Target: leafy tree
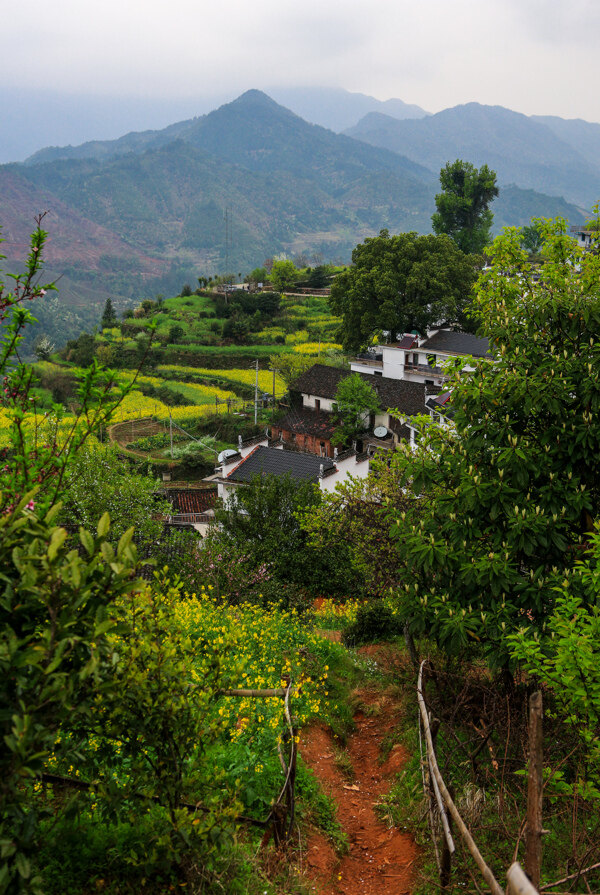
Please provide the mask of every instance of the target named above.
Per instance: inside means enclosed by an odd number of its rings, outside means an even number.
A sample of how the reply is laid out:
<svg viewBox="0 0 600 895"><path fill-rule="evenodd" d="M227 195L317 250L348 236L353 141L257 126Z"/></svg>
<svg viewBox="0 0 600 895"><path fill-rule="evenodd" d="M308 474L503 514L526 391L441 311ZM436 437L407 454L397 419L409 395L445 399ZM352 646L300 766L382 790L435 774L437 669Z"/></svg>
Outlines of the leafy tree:
<svg viewBox="0 0 600 895"><path fill-rule="evenodd" d="M95 344L94 336L88 333L81 333L78 339L68 341L66 347L66 358L78 366L88 367L93 361Z"/></svg>
<svg viewBox="0 0 600 895"><path fill-rule="evenodd" d="M312 483L293 480L289 475L281 476L269 475L255 478L248 486L236 490L229 505L216 510L216 518L222 532L214 534L221 548L221 562L227 556L228 544L242 552L246 568L255 572L262 570L262 576L268 576L273 583L271 591L275 600L280 599L277 588L290 583L316 594L341 592L346 594L351 586L346 551L343 545L322 551L309 545L307 536L299 520L299 514L310 512L319 506L322 494ZM265 589L259 575L260 591ZM238 557L233 560L238 565Z"/></svg>
<svg viewBox="0 0 600 895"><path fill-rule="evenodd" d="M180 324L175 324L170 326L168 335L169 337L169 342L174 343L178 343L184 335L184 329Z"/></svg>
<svg viewBox="0 0 600 895"><path fill-rule="evenodd" d="M484 165L479 169L467 162L458 159L453 163L448 162L440 173L440 183L443 191L435 196L437 210L432 217L432 224L435 234L448 234L465 254L480 254L491 241L490 235L493 215L488 206L499 193L496 183L496 173Z"/></svg>
<svg viewBox="0 0 600 895"><path fill-rule="evenodd" d="M583 752L576 775L572 772L566 778L562 772L558 772L563 791L600 800L600 740L597 735L600 725L600 607L597 602L600 591L600 533L597 527L590 539L588 555L576 563L572 573L557 588L554 604L547 620L546 629L543 637L523 618L517 632L509 636L508 640L512 655L521 663L529 674L533 675L551 690L559 710L559 717L577 733ZM571 758L570 769L574 769L575 761Z"/></svg>
<svg viewBox="0 0 600 895"><path fill-rule="evenodd" d="M116 325L118 320L111 298L109 296L106 300L101 320L101 325L103 329L110 328Z"/></svg>
<svg viewBox="0 0 600 895"><path fill-rule="evenodd" d="M535 631L543 632L556 598L556 590L569 575L591 532L598 512L600 487L600 257L579 248L569 235L565 221L541 222L544 264L539 279L534 277L518 230L507 230L491 247L492 268L480 278L475 308L494 353L495 361L473 360L474 371L464 374L459 362L451 378L453 426L426 426L417 453L404 449L395 456L400 486L415 497L405 514L392 516L400 558L411 565L411 575L399 593L399 609L417 632L430 632L446 649L461 650L468 644L483 643L491 663L504 665L508 660L506 635L527 621Z"/></svg>
<svg viewBox="0 0 600 895"><path fill-rule="evenodd" d="M317 265L310 273L308 277L308 287L320 289L327 286L330 274L332 273L331 267L326 265Z"/></svg>
<svg viewBox="0 0 600 895"><path fill-rule="evenodd" d="M351 267L340 273L333 282L329 303L334 313L342 317L341 337L346 350L356 350L370 341L375 333L387 330L393 339L396 334L415 329L423 333L434 324L454 324L464 322L463 313L476 277L474 265L458 248L448 236L420 236L413 232L390 236L387 230L382 230L378 237L369 238L353 250Z"/></svg>
<svg viewBox="0 0 600 895"><path fill-rule="evenodd" d="M381 512L382 506L393 507L396 514L407 508L409 501L400 491L396 474L385 462L371 464L374 471L365 479L347 479L330 492L324 492L318 505L301 514L301 523L308 536L312 546L322 551L337 550L342 543L347 546L352 575L361 582L366 596L370 598L384 597L406 579L406 568L399 563L395 538L391 537L389 524L385 515Z"/></svg>
<svg viewBox="0 0 600 895"><path fill-rule="evenodd" d="M297 352L292 352L272 355L269 360L269 365L271 369L275 369L283 379L287 387L297 378L314 364L314 358L308 355L303 355Z"/></svg>
<svg viewBox="0 0 600 895"><path fill-rule="evenodd" d="M118 453L115 447L107 447L90 441L73 459L67 470L64 481L63 506L61 512L61 522L73 526L94 527L104 511L110 514L112 539L116 541L131 527L135 528L136 536L141 542L152 542L159 538L163 525L160 516L170 512L170 504L156 499L156 482L153 478L131 472L128 464Z"/></svg>
<svg viewBox="0 0 600 895"><path fill-rule="evenodd" d="M250 283L263 283L268 277L267 270L265 266L256 268L246 277L246 281Z"/></svg>
<svg viewBox="0 0 600 895"><path fill-rule="evenodd" d="M293 262L289 260L278 260L273 263L270 273L270 279L273 286L278 292L283 292L288 288L293 285L297 277L298 272Z"/></svg>
<svg viewBox="0 0 600 895"><path fill-rule="evenodd" d="M543 234L540 229L539 225L533 224L521 228L521 234L522 244L529 254L530 260L539 259L539 253L543 243Z"/></svg>
<svg viewBox="0 0 600 895"><path fill-rule="evenodd" d="M339 444L346 444L350 442L367 428L370 414L380 410L380 404L376 393L371 385L356 372L342 379L338 386L335 397L335 416L337 427L332 440Z"/></svg>

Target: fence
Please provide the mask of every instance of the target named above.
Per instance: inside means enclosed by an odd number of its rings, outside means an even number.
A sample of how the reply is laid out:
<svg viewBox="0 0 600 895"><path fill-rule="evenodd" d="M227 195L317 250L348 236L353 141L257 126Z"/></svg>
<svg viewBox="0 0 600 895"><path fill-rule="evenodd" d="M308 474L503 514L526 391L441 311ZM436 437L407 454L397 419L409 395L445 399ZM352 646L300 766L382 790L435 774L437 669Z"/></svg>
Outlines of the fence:
<svg viewBox="0 0 600 895"><path fill-rule="evenodd" d="M442 889L447 889L450 879L452 860L455 850L451 827L453 821L484 879L492 895L504 895L504 890L485 861L457 808L440 772L434 746L434 737L437 731L437 724L433 729L423 694L423 671L426 661L420 664L417 686L417 695L419 707L419 737L422 745L421 731L423 729L426 743L426 761L421 757L424 791L427 799L429 820ZM530 749L528 803L527 860L528 877L517 862L513 863L507 872L508 890L509 895L538 895L538 889L531 883L532 878L539 884L541 857L541 797L542 793L541 756L541 694L535 693L532 698L530 721ZM443 840L441 857L435 836L434 812L437 807L443 831Z"/></svg>

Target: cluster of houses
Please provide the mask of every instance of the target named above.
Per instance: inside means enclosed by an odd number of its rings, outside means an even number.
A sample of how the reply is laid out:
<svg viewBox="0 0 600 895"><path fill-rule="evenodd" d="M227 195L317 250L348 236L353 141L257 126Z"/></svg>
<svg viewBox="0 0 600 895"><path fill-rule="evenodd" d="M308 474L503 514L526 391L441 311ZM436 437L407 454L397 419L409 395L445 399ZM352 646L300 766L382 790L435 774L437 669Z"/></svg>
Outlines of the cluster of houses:
<svg viewBox="0 0 600 895"><path fill-rule="evenodd" d="M291 384L284 416L273 425L270 432L247 441L240 440L236 449L222 452L214 474L207 479L213 486L210 492L212 504L217 496L226 504L238 487L245 485L258 475L288 475L293 479L312 482L323 491L330 491L349 476L363 478L368 475L370 459L377 453L393 450L402 439L414 444L417 429L415 418L425 414L444 420L450 393L444 390L444 365L449 360L462 359L467 370L471 359L490 357L488 340L460 332L438 329L423 337L407 333L399 341L376 347L350 360L349 367L342 368L316 363ZM365 416L364 430L349 449L340 450L334 445L336 395L341 381L354 372L370 384L378 397L380 410ZM173 513L168 521L172 524L190 524L203 534L211 521L212 509L207 503L208 491L175 491L170 489L168 493L173 505Z"/></svg>

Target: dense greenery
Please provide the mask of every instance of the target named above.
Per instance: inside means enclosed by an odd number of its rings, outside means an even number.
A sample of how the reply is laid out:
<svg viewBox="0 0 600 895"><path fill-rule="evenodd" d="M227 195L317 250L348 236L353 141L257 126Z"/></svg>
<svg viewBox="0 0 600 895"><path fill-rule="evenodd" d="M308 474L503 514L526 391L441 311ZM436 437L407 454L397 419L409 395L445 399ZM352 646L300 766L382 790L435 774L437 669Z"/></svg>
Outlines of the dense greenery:
<svg viewBox="0 0 600 895"><path fill-rule="evenodd" d="M337 427L333 439L337 444L348 444L368 428L370 415L381 409L379 400L373 387L358 374L351 374L340 381L336 392L334 404Z"/></svg>
<svg viewBox="0 0 600 895"><path fill-rule="evenodd" d="M432 224L435 234L448 234L465 254L480 254L491 241L491 231L493 216L489 206L499 192L496 182L496 173L484 165L478 170L472 164L457 160L453 163L447 163L440 173L440 183L443 191L435 196L436 210L432 217Z"/></svg>
<svg viewBox="0 0 600 895"><path fill-rule="evenodd" d="M360 579L352 575L349 566L347 549L344 544L331 544L326 552L311 545L298 516L317 512L322 499L319 489L311 483L294 481L290 476L267 476L255 478L248 486L238 488L228 499L227 505L215 513L221 529L211 535L211 552L221 560L215 567L215 583L228 592L232 591L232 576L237 582L235 590L258 601L290 604L306 608L310 599L323 594L346 596L360 588ZM222 561L225 556L231 557L227 563Z"/></svg>
<svg viewBox="0 0 600 895"><path fill-rule="evenodd" d="M544 632L558 588L572 575L574 564L595 526L600 490L600 430L596 422L600 403L600 271L598 254L581 251L569 235L564 221L543 224L543 269L539 278L533 275L518 230L507 231L491 248L492 267L479 281L474 310L482 321L482 332L489 338L494 359L474 362L474 372L464 373L458 361L448 385L452 392L452 425L426 425L417 454L403 449L394 459L400 485L416 498L403 514L391 516L401 559L411 564L411 575L398 595L399 607L416 632L427 632L447 649L459 651L481 642L492 665L509 661L506 635L528 619L539 633Z"/></svg>
<svg viewBox="0 0 600 895"><path fill-rule="evenodd" d="M336 277L332 286L330 304L333 312L343 318L341 330L344 347L352 351L370 343L377 334L385 330L393 341L398 334L414 330L424 332L431 326L441 324L451 325L465 321L464 313L476 275L473 261L465 256L448 236L419 236L414 232L391 235L383 229L377 237L369 238L355 248L352 254L353 265Z"/></svg>

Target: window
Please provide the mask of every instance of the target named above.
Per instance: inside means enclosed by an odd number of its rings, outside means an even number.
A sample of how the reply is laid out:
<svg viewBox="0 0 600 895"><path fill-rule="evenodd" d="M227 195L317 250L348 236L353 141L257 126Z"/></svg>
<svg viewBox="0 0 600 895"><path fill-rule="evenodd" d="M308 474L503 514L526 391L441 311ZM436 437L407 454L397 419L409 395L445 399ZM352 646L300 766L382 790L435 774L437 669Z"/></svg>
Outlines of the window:
<svg viewBox="0 0 600 895"><path fill-rule="evenodd" d="M315 408L318 412L320 409L321 403L320 399L315 399Z"/></svg>

